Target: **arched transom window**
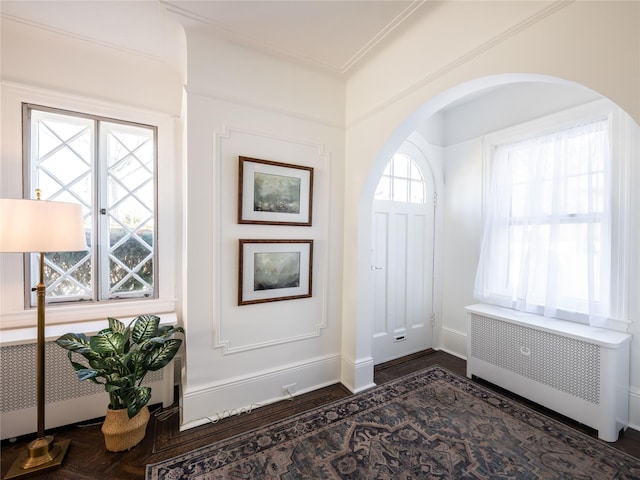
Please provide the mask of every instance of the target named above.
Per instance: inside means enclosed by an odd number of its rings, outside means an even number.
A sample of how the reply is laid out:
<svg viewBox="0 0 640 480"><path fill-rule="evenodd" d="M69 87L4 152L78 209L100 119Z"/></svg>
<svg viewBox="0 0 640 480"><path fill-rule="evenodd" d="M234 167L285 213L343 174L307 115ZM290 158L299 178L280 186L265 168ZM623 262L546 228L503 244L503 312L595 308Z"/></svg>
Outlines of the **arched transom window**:
<svg viewBox="0 0 640 480"><path fill-rule="evenodd" d="M375 200L383 200L408 203L426 203L425 184L424 179L419 167L411 157L405 154L400 153L396 153L388 163L377 187L375 195Z"/></svg>

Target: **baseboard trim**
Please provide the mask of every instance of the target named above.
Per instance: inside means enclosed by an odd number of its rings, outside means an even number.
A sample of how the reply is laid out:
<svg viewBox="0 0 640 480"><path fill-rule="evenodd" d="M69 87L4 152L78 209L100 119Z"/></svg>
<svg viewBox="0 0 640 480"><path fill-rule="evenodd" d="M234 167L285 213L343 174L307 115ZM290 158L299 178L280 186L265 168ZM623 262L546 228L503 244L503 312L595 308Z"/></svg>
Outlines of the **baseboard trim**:
<svg viewBox="0 0 640 480"><path fill-rule="evenodd" d="M186 388L182 399L183 415L180 429L185 430L214 421L238 413L247 412L259 407L288 398L281 389L286 385L295 385L295 395L312 391L332 384L339 383L341 359L339 355L332 355L264 371L227 379L220 383Z"/></svg>
<svg viewBox="0 0 640 480"><path fill-rule="evenodd" d="M439 348L441 350L451 354L460 358L466 358L467 350L467 333L444 327L441 329L441 344Z"/></svg>
<svg viewBox="0 0 640 480"><path fill-rule="evenodd" d="M371 356L359 359L355 361L346 357L342 357L341 362L341 383L354 394L358 393L373 387L376 385L373 379L374 367L374 360Z"/></svg>
<svg viewBox="0 0 640 480"><path fill-rule="evenodd" d="M629 427L640 432L640 389L632 386L629 392Z"/></svg>

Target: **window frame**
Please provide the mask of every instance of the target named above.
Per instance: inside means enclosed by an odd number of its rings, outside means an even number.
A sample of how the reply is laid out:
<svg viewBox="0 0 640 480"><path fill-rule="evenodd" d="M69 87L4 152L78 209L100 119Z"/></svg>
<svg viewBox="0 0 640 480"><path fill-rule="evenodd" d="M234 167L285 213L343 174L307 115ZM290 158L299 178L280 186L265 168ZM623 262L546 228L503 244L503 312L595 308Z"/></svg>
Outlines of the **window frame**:
<svg viewBox="0 0 640 480"><path fill-rule="evenodd" d="M157 234L159 241L157 247L157 298L135 299L107 302L84 302L69 304L51 304L47 306L47 325L51 326L112 317L127 319L140 314L158 314L164 312L175 312L178 302L176 293L179 286L180 245L182 241L180 225L183 199L178 190L181 180L181 160L182 152L175 143L180 130L180 118L176 115L139 106L126 105L113 100L99 100L68 93L16 83L6 82L0 86L2 97L2 142L3 160L0 165L3 181L0 185L1 195L7 198L23 198L23 172L22 103L28 103L66 110L79 111L109 118L118 118L128 122L156 125L157 129ZM24 291L26 283L24 254L2 254L0 274L0 330L6 335L15 329L30 328L35 322L36 308L25 308Z"/></svg>
<svg viewBox="0 0 640 480"><path fill-rule="evenodd" d="M91 236L92 240L91 257L91 275L93 283L91 287L91 299L80 298L76 297L57 300L47 300L47 304L100 303L110 303L128 299L148 300L158 298L158 200L158 126L72 110L51 107L44 105L22 102L23 151L23 189L25 198L31 198L37 185L33 185L36 174L36 170L31 153L32 143L32 112L35 111L88 120L92 123L92 157L91 174L93 185L91 212ZM108 168L105 157L106 141L103 123L120 125L151 130L153 137L153 236L153 295L127 293L115 298L109 298L109 230L108 222L109 218L100 213L107 201L108 183ZM25 308L35 308L36 298L30 285L35 284L37 280L37 261L39 254L25 254Z"/></svg>
<svg viewBox="0 0 640 480"><path fill-rule="evenodd" d="M601 99L510 127L484 136L483 141L482 169L483 173L482 190L481 223L482 227L481 238L483 237L489 199L493 156L497 146L520 141L547 134L566 128L599 120L606 119L608 123L612 164L610 168L611 182L610 192L611 216L610 287L611 303L616 305L617 318L607 318L606 327L623 331L628 324L628 267L621 260L624 250L629 248L629 231L624 226L629 214L628 195L629 187L628 183L630 176L628 172L630 157L629 151L623 145L624 127L625 118L619 108L606 99ZM589 323L579 314L572 318L565 319L578 323ZM617 234L617 241L612 240Z"/></svg>
<svg viewBox="0 0 640 480"><path fill-rule="evenodd" d="M410 154L399 149L391 157L388 161L378 181L374 195L374 201L402 203L418 205L424 205L428 203L426 196L426 181L422 169L416 160ZM396 174L396 167L395 165L397 156L406 157L408 172L406 176ZM406 200L400 200L395 198L396 188L396 182L404 181L407 185L406 192ZM379 198L377 195L378 189L385 178L388 181L390 198ZM422 191L421 193L422 199L421 203L412 201L412 194L415 184L419 185ZM413 177L414 169L419 176L419 179Z"/></svg>

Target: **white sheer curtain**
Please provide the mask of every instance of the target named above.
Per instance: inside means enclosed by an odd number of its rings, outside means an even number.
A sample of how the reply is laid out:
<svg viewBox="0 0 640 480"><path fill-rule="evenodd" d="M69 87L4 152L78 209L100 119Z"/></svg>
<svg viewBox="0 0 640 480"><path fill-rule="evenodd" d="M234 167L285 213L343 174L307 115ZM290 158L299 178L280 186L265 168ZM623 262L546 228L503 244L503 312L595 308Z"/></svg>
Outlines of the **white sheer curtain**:
<svg viewBox="0 0 640 480"><path fill-rule="evenodd" d="M566 129L527 140L496 147L492 165L490 192L485 211L485 222L481 254L477 272L474 295L477 300L542 315L602 326L610 318L616 318L617 312L611 312L611 224L611 151L608 140L608 120L603 120Z"/></svg>

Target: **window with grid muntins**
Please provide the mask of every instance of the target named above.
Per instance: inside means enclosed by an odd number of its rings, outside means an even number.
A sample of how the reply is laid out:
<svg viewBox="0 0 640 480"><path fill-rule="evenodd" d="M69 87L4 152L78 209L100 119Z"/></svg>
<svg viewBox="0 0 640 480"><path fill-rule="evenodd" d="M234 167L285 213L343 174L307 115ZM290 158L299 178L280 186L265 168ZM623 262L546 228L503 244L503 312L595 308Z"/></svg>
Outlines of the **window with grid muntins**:
<svg viewBox="0 0 640 480"><path fill-rule="evenodd" d="M378 184L375 194L375 199L408 203L416 203L421 204L426 203L425 182L419 167L410 156L400 153L395 153L387 165L383 174Z"/></svg>
<svg viewBox="0 0 640 480"><path fill-rule="evenodd" d="M77 203L83 206L88 251L49 253L45 254L45 279L48 302L81 301L100 301L122 298L155 297L156 165L157 140L155 127L29 105L25 105L25 152L28 183L25 190L30 198L35 198L35 188L41 189L41 199ZM31 255L31 277L37 278L37 255ZM35 296L31 294L31 305L35 304Z"/></svg>

